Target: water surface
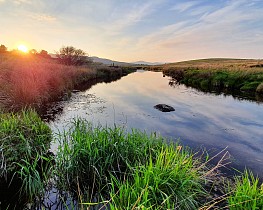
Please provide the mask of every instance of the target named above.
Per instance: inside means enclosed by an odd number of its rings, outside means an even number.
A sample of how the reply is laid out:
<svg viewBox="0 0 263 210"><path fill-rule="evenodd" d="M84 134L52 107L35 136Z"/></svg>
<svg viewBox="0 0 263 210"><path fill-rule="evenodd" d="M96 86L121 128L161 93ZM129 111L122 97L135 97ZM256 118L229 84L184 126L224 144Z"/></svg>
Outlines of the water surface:
<svg viewBox="0 0 263 210"><path fill-rule="evenodd" d="M231 96L217 95L210 93L204 93L182 85L169 86L170 77L163 77L162 73L158 72L139 71L134 73L130 74L115 82L109 83L100 83L85 91L73 93L72 97L69 101L61 102L63 110L50 125L54 132L66 128L73 117L82 117L96 124L108 125L111 126L115 124L127 127L127 129L136 128L149 132L155 132L176 141L179 137L181 144L189 146L195 150L205 147L209 151L219 151L227 147L227 149L232 156L232 164L228 167L234 167L241 170L245 167L249 168L262 177L263 173L263 104L258 103L245 100L237 100ZM153 108L158 103L163 103L174 107L175 111L165 113ZM54 144L52 149L56 150L56 144Z"/></svg>

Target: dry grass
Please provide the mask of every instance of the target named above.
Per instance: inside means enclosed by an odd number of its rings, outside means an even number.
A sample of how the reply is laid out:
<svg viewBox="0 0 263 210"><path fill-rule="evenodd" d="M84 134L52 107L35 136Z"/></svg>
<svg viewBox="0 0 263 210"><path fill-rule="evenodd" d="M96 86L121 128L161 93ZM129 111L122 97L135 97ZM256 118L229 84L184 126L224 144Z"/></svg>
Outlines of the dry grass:
<svg viewBox="0 0 263 210"><path fill-rule="evenodd" d="M43 103L61 95L65 91L70 89L78 82L84 78L91 77L91 78L96 76L96 70L92 70L84 67L70 67L61 65L52 60L48 59L39 58L27 55L13 55L0 58L0 104L3 108L15 110L28 106L38 107Z"/></svg>
<svg viewBox="0 0 263 210"><path fill-rule="evenodd" d="M251 98L256 99L255 96L263 93L263 60L243 59L219 59L206 59L187 61L156 66L147 67L148 70L157 71L162 71L164 75L173 77L176 81L189 86L205 91L212 91L230 93L235 91L245 95L251 95Z"/></svg>
<svg viewBox="0 0 263 210"><path fill-rule="evenodd" d="M263 60L247 59L223 59L220 58L216 59L207 59L193 60L174 63L165 64L160 66L156 66L150 67L148 68L152 68L152 70L160 69L165 70L172 68L178 69L179 68L183 70L184 69L197 69L214 70L219 71L217 70L232 71L243 71L241 72L247 71L250 73L256 73L263 72Z"/></svg>

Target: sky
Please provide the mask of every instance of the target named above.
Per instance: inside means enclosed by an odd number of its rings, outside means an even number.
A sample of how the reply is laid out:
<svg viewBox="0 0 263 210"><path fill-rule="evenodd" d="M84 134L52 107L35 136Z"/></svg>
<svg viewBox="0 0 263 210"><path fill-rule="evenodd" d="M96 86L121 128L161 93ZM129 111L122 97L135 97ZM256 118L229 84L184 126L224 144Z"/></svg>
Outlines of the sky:
<svg viewBox="0 0 263 210"><path fill-rule="evenodd" d="M161 0L0 0L0 44L4 44L9 50L16 49L19 44L25 44L29 49L46 50L52 54L63 46L72 46L85 51L88 55L128 62L140 61L159 62L173 62L204 58L248 58L263 59L263 0Z"/></svg>

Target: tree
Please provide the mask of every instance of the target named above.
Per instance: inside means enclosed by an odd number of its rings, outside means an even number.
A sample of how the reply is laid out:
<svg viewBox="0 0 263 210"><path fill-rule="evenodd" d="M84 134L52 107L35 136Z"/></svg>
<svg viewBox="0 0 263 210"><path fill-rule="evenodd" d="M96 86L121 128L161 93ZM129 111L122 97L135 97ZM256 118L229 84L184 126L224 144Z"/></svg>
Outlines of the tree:
<svg viewBox="0 0 263 210"><path fill-rule="evenodd" d="M7 52L7 47L5 45L1 45L0 48L0 53L4 53Z"/></svg>
<svg viewBox="0 0 263 210"><path fill-rule="evenodd" d="M28 52L31 54L36 55L37 54L37 50L33 49L32 49Z"/></svg>
<svg viewBox="0 0 263 210"><path fill-rule="evenodd" d="M62 46L64 47L60 48L59 52L56 52L56 55L60 62L61 63L67 65L81 65L85 64L86 60L86 54L83 50L79 49L77 49L71 46L65 46L67 47Z"/></svg>
<svg viewBox="0 0 263 210"><path fill-rule="evenodd" d="M41 50L41 51L38 55L45 58L51 58L51 57L46 50Z"/></svg>

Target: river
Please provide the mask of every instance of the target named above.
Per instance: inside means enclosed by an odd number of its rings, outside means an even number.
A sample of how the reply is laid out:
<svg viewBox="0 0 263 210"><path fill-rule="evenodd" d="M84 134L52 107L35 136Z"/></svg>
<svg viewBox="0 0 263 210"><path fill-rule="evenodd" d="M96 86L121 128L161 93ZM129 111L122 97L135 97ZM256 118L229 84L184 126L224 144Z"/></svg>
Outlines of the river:
<svg viewBox="0 0 263 210"><path fill-rule="evenodd" d="M49 124L54 132L60 131L67 128L72 118L77 117L85 118L94 124L98 124L111 126L115 124L126 127L127 129L136 128L149 132L155 132L173 141L179 140L182 145L189 146L195 151L199 151L205 148L210 155L216 154L226 148L231 156L230 160L231 164L227 165L228 170L232 167L242 171L245 167L250 169L262 178L263 172L263 103L254 102L243 99L239 99L221 94L217 95L213 93L206 93L181 85L169 85L171 78L163 76L161 72L138 71L123 77L117 81L109 83L99 83L84 91L74 91L70 100L59 102L60 112ZM162 112L154 108L155 105L162 103L174 107L175 111L171 112ZM55 151L57 146L56 141L52 146L52 150Z"/></svg>

